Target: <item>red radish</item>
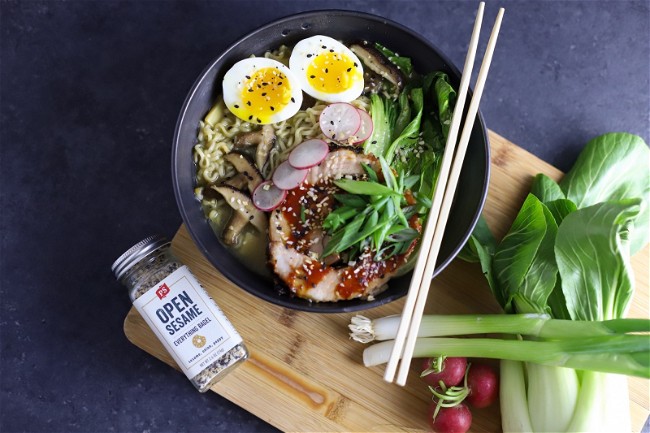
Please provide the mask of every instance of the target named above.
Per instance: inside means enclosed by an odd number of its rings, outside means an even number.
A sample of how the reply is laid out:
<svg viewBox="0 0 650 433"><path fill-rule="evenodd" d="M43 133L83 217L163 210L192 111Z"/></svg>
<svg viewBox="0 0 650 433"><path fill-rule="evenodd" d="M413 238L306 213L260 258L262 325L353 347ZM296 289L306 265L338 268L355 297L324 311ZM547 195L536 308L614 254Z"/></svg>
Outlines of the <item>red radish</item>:
<svg viewBox="0 0 650 433"><path fill-rule="evenodd" d="M482 408L489 406L496 400L498 393L498 382L497 375L494 369L488 365L472 363L469 369L467 381L467 385L469 389L469 393L467 400L473 407Z"/></svg>
<svg viewBox="0 0 650 433"><path fill-rule="evenodd" d="M303 169L296 169L290 165L289 161L283 161L275 170L272 177L273 182L275 186L283 190L290 190L299 186L306 178L309 170Z"/></svg>
<svg viewBox="0 0 650 433"><path fill-rule="evenodd" d="M431 386L435 388L440 386L439 382L442 381L446 387L456 386L462 382L464 378L467 365L467 361L466 358L460 357L444 357L440 371L436 373L434 363L439 362L439 358L428 358L423 361L422 368L421 379Z"/></svg>
<svg viewBox="0 0 650 433"><path fill-rule="evenodd" d="M369 113L361 109L357 109L359 113L361 120L361 124L358 130L355 135L356 139L355 143L359 143L364 141L368 139L372 134L374 127L373 122Z"/></svg>
<svg viewBox="0 0 650 433"><path fill-rule="evenodd" d="M303 142L293 149L289 156L288 160L291 166L298 169L305 169L310 168L320 163L326 157L329 152L329 146L324 140L316 139L311 139Z"/></svg>
<svg viewBox="0 0 650 433"><path fill-rule="evenodd" d="M471 425L472 417L470 410L465 404L461 403L455 406L449 407L440 407L438 413L434 416L437 406L435 402L429 406L428 418L433 431L439 433L464 433L468 431Z"/></svg>
<svg viewBox="0 0 650 433"><path fill-rule="evenodd" d="M358 110L352 105L348 103L335 103L325 107L320 116L319 120L321 129L327 138L338 141L344 141L356 134L361 125L361 117Z"/></svg>
<svg viewBox="0 0 650 433"><path fill-rule="evenodd" d="M254 206L260 210L265 211L271 211L275 209L283 203L287 195L287 191L279 188L270 180L261 183L254 189L252 197Z"/></svg>

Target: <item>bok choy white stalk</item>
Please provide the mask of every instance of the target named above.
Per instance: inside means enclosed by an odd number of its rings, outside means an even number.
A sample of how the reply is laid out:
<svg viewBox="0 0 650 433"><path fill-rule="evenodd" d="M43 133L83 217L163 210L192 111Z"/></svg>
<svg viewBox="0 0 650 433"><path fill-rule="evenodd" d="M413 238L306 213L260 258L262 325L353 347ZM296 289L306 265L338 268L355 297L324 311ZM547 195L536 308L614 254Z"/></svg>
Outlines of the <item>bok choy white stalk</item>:
<svg viewBox="0 0 650 433"><path fill-rule="evenodd" d="M526 388L526 382L524 366L522 362L507 360L502 360L500 364L501 365L500 380L500 390L506 389L506 392L500 392L499 396L501 407L509 407L511 412L519 414L519 417L504 417L502 420L502 428L504 432L534 432L528 411L528 402Z"/></svg>

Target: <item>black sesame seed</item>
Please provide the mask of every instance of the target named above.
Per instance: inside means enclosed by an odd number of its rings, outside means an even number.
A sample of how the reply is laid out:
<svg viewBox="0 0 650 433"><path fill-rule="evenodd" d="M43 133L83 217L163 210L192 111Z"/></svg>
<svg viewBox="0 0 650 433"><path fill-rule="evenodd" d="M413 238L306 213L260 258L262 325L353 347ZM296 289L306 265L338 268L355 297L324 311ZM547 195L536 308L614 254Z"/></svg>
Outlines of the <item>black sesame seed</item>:
<svg viewBox="0 0 650 433"><path fill-rule="evenodd" d="M280 82L279 81L277 85L280 86L284 83L281 81Z"/></svg>
<svg viewBox="0 0 650 433"><path fill-rule="evenodd" d="M249 87L248 92L253 92L253 90L254 89L250 88Z"/></svg>
<svg viewBox="0 0 650 433"><path fill-rule="evenodd" d="M355 62L353 63L354 67L358 67L357 63Z"/></svg>
<svg viewBox="0 0 650 433"><path fill-rule="evenodd" d="M294 97L291 97L291 102L294 103L295 103L295 101Z"/></svg>
<svg viewBox="0 0 650 433"><path fill-rule="evenodd" d="M348 68L347 71L348 72L350 72L352 68Z"/></svg>
<svg viewBox="0 0 650 433"><path fill-rule="evenodd" d="M327 49L327 46L323 45L322 48L323 49Z"/></svg>
<svg viewBox="0 0 650 433"><path fill-rule="evenodd" d="M252 78L248 75L244 76L247 78L245 79L250 79Z"/></svg>
<svg viewBox="0 0 650 433"><path fill-rule="evenodd" d="M373 139L372 144L377 144L377 142L378 141L374 140Z"/></svg>
<svg viewBox="0 0 650 433"><path fill-rule="evenodd" d="M328 68L326 68L325 71L325 73L328 73Z"/></svg>
<svg viewBox="0 0 650 433"><path fill-rule="evenodd" d="M313 79L315 78L315 75L310 75L310 78Z"/></svg>
<svg viewBox="0 0 650 433"><path fill-rule="evenodd" d="M234 107L235 108L239 108L239 105L235 104Z"/></svg>
<svg viewBox="0 0 650 433"><path fill-rule="evenodd" d="M334 121L332 119L330 122L331 125L334 125Z"/></svg>
<svg viewBox="0 0 650 433"><path fill-rule="evenodd" d="M247 101L247 105L250 106L251 106L251 101Z"/></svg>
<svg viewBox="0 0 650 433"><path fill-rule="evenodd" d="M265 92L261 94L261 96L265 96L268 94Z"/></svg>
<svg viewBox="0 0 650 433"><path fill-rule="evenodd" d="M335 51L332 49L328 50L332 53Z"/></svg>
<svg viewBox="0 0 650 433"><path fill-rule="evenodd" d="M252 116L253 117L251 114L248 118L248 120L252 120Z"/></svg>
<svg viewBox="0 0 650 433"><path fill-rule="evenodd" d="M311 58L312 56L312 54L307 54L306 56L307 58Z"/></svg>
<svg viewBox="0 0 650 433"><path fill-rule="evenodd" d="M274 111L276 109L272 106L270 106L271 111Z"/></svg>
<svg viewBox="0 0 650 433"><path fill-rule="evenodd" d="M260 123L261 123L261 120L258 118L256 118L257 122Z"/></svg>

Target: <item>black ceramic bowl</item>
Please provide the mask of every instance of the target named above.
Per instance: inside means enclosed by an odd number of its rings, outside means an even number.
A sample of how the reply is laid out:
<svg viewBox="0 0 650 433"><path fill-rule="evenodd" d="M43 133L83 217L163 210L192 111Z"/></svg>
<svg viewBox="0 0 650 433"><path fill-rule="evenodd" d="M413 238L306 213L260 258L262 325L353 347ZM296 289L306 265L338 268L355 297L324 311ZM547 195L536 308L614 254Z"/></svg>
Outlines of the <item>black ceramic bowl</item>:
<svg viewBox="0 0 650 433"><path fill-rule="evenodd" d="M403 26L380 17L358 12L342 11L314 11L291 16L271 23L242 38L209 64L194 84L182 107L174 136L172 156L172 176L176 199L184 222L199 249L219 271L241 288L265 300L288 308L313 312L349 312L379 306L403 297L408 291L410 274L390 281L389 288L372 301L353 300L334 303L314 303L277 292L272 282L250 271L222 245L210 227L193 192L195 184L195 167L192 157L192 149L197 140L198 125L220 94L222 77L234 63L252 54L260 55L283 44L291 46L306 37L321 34L345 41L366 40L378 42L412 59L415 70L423 73L443 69L457 88L461 74L437 48L417 34ZM480 113L473 129L459 184L434 275L447 266L465 244L479 217L487 192L489 176L489 145L487 131Z"/></svg>

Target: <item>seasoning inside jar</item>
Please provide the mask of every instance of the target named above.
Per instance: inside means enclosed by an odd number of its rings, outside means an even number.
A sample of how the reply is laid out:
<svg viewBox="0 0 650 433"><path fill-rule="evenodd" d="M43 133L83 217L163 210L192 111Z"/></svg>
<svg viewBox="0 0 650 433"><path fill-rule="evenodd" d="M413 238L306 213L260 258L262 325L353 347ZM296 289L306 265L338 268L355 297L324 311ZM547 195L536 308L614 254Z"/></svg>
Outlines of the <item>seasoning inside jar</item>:
<svg viewBox="0 0 650 433"><path fill-rule="evenodd" d="M241 337L213 299L207 293L187 267L176 258L171 250L169 241L159 236L151 236L134 245L113 263L112 270L119 281L128 288L131 301L181 369L200 392L206 391L249 356L247 349Z"/></svg>

